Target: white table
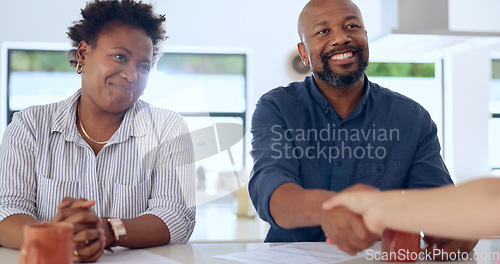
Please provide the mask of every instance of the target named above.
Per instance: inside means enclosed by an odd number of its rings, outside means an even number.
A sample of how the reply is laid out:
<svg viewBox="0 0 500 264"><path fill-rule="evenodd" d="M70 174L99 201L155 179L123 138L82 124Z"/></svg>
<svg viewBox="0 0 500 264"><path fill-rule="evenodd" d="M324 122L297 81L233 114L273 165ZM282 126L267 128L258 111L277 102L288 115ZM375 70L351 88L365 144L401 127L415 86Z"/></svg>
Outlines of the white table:
<svg viewBox="0 0 500 264"><path fill-rule="evenodd" d="M213 243L211 244L195 244L173 245L151 248L147 249L147 251L175 260L182 263L192 264L207 263L213 264L224 263L238 263L217 258L212 256L252 250L267 248L274 246L282 245L284 244L258 243ZM462 261L449 261L445 264L459 263L464 264L496 264L496 260L491 258L493 256L499 257L500 239L484 239L479 241L474 250L475 253L484 257L483 259ZM0 248L0 264L10 264L19 262L19 251L4 248ZM381 261L368 260L364 258L357 258L343 263L384 263ZM431 263L436 264L441 262L422 261L416 263ZM379 243L376 243L372 249L379 249Z"/></svg>
<svg viewBox="0 0 500 264"><path fill-rule="evenodd" d="M216 206L197 206L197 220L194 231L190 239L190 243L196 244L211 243L261 243L264 239L268 231L269 225L257 216L252 218L238 217L236 215L233 208Z"/></svg>

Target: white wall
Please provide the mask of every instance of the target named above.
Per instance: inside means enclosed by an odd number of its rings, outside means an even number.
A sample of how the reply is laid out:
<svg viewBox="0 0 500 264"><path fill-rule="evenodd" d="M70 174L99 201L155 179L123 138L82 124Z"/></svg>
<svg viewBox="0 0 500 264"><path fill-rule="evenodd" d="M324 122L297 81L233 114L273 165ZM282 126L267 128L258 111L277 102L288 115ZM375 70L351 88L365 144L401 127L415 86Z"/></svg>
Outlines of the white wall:
<svg viewBox="0 0 500 264"><path fill-rule="evenodd" d="M447 50L444 57L445 85L444 89L445 95L445 161L456 182L458 183L490 173L488 162L488 123L491 116L488 109L489 93L489 85L491 78L491 53L500 50L499 39L481 39L479 43L473 40Z"/></svg>
<svg viewBox="0 0 500 264"><path fill-rule="evenodd" d="M500 32L500 17L498 13L500 9L500 1L496 0L448 0L449 13L448 22L449 28L451 31L480 32Z"/></svg>
<svg viewBox="0 0 500 264"><path fill-rule="evenodd" d="M32 0L18 0L14 1L8 0L0 0L0 46L3 46L4 42L10 41L21 42L40 42L51 43L64 42L69 43L65 33L68 27L71 23L79 18L79 9L85 5L86 0L73 0L69 1L61 0L40 1ZM0 93L0 143L5 127L6 108L4 96L6 96L4 89L0 89L2 93ZM0 85L5 85L6 79L4 75L6 70L4 64L0 64ZM0 54L0 61L4 63L4 54Z"/></svg>

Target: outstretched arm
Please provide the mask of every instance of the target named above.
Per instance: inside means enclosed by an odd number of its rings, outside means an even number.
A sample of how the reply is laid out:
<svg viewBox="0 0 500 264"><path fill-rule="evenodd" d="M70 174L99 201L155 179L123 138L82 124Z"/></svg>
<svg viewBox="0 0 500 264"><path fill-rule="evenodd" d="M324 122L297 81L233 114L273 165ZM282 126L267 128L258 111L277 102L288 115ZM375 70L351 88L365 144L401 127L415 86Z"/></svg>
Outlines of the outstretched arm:
<svg viewBox="0 0 500 264"><path fill-rule="evenodd" d="M475 239L485 236L500 235L500 209L500 178L484 178L467 182L457 187L451 185L432 189L412 190L405 190L404 193L400 190L380 192L360 192L339 194L323 204L323 209L330 210L339 206L344 206L356 213L361 214L368 228L373 232L380 233L386 228L412 232L424 231L426 235L438 236L461 239Z"/></svg>
<svg viewBox="0 0 500 264"><path fill-rule="evenodd" d="M335 192L317 189L305 189L294 183L289 182L281 185L275 190L270 199L270 211L273 218L278 225L283 228L292 228L314 226L320 225L328 238L327 243L335 244L341 249L352 255L371 246L380 236L371 233L367 230L359 216L343 208L338 208L327 212L321 209L323 201L335 196ZM359 190L374 190L374 188L364 185L358 184L344 190L341 193Z"/></svg>

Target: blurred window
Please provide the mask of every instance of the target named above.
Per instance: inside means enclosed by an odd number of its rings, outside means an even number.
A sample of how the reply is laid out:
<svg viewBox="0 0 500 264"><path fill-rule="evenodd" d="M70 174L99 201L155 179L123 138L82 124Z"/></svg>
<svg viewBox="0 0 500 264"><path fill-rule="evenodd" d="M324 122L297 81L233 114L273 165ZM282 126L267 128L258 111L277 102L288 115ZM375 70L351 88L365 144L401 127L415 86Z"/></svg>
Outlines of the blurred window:
<svg viewBox="0 0 500 264"><path fill-rule="evenodd" d="M155 106L170 109L180 113L185 119L192 134L195 149L198 197L198 204L204 203L218 199L246 184L245 169L245 144L244 138L246 122L247 58L246 52L225 53L221 52L214 53L193 51L169 52L168 47L150 75L147 86L141 99ZM66 99L81 87L81 79L67 63L66 50L7 49L7 123L11 122L13 113L29 106L53 103Z"/></svg>

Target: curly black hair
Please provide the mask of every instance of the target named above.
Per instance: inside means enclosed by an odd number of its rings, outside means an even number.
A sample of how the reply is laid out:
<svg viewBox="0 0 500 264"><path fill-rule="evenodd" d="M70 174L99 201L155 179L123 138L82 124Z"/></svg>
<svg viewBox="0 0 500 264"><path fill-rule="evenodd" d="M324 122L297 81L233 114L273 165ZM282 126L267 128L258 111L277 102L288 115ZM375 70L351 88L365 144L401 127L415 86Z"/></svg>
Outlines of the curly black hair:
<svg viewBox="0 0 500 264"><path fill-rule="evenodd" d="M75 49L71 49L68 53L68 58L69 62L73 67L77 65L76 56L76 49L81 41L86 41L91 45L95 45L99 36L103 29L111 24L121 24L128 25L142 29L147 35L151 37L153 45L153 61L156 61L159 51L159 43L167 38L166 33L162 26L164 21L166 20L164 15L158 15L153 12L153 6L142 2L135 2L132 0L95 0L95 1L87 3L86 7L80 11L83 19L74 22L72 26L68 27L67 35L71 39L72 44Z"/></svg>

